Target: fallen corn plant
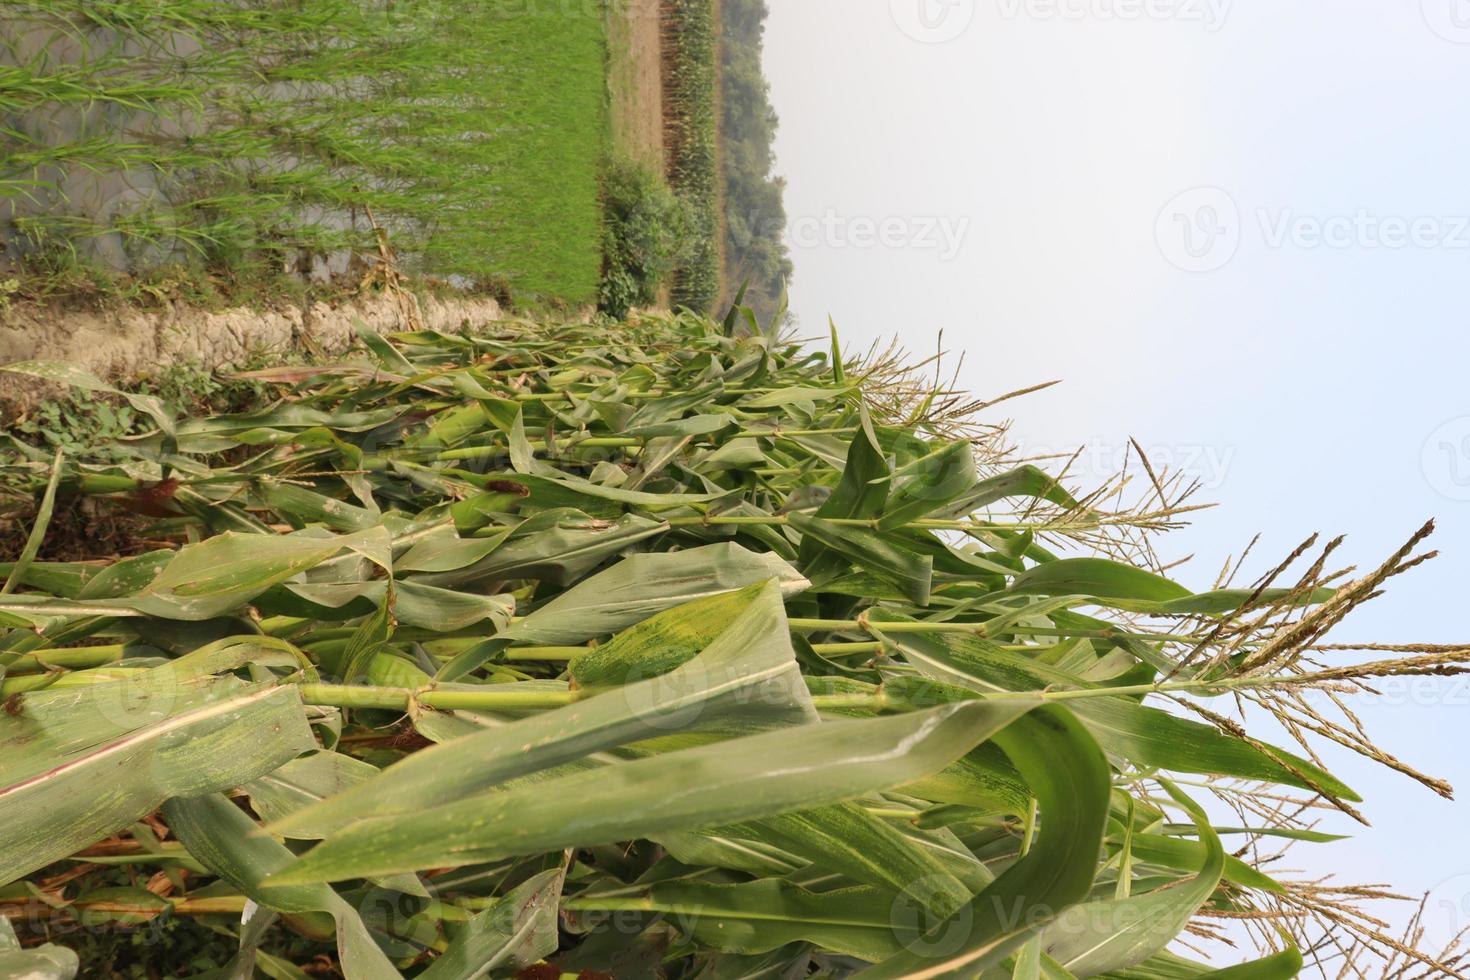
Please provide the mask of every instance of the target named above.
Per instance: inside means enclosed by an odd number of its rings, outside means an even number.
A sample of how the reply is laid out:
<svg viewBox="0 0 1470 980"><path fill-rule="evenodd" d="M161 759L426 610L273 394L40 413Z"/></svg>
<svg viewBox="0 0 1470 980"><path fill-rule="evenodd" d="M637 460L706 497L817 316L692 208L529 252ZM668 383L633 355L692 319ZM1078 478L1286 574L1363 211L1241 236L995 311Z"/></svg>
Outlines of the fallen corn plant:
<svg viewBox="0 0 1470 980"><path fill-rule="evenodd" d="M974 417L984 406L885 353L849 359L783 339L737 309L722 325L689 314L602 325L503 323L476 334L364 335L361 360L255 372L280 399L242 414L176 420L158 400L119 392L64 365L29 363L9 369L126 398L158 427L94 460L54 456L9 437L0 464L0 506L15 514L41 501L18 559L0 567L0 825L0 972L70 978L98 933L194 922L229 940L215 976L466 977L595 973L620 977L1290 977L1300 972L1463 976L1458 948L1433 956L1393 937L1358 903L1380 893L1280 875L1272 843L1335 841L1314 826L1328 810L1356 815L1357 794L1325 768L1321 746L1357 751L1447 794L1448 788L1375 747L1346 702L1375 677L1464 673L1470 649L1411 647L1355 655L1323 640L1330 629L1418 560L1423 531L1378 569L1353 577L1310 541L1259 582L1194 591L1161 574L1149 536L1183 519L1189 491L1146 465L1148 490L1128 509L1124 485L1075 497L1056 476L1007 456L1002 431ZM139 528L134 553L63 562L45 549L81 498L131 514ZM1227 968L1188 953L1233 923L1252 931L1262 949ZM1274 722L1298 743L1284 748L1248 734L1241 720ZM184 966L140 943L142 962L168 971Z"/></svg>

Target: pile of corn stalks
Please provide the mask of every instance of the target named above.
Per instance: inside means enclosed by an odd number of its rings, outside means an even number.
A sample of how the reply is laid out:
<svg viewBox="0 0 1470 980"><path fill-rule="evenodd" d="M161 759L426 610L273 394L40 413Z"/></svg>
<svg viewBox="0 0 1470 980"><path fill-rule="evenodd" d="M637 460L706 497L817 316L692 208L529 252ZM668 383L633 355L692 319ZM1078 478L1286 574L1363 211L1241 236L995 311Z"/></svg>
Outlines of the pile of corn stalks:
<svg viewBox="0 0 1470 980"><path fill-rule="evenodd" d="M503 324L475 334L363 335L365 357L348 363L256 372L281 398L249 414L175 420L157 400L114 390L63 365L25 364L11 369L127 398L158 427L94 460L58 457L10 439L0 474L9 504L37 504L29 545L0 571L0 827L0 974L68 978L79 970L68 928L127 929L178 916L238 938L238 952L207 976L291 978L336 971L349 978L611 975L617 977L1290 977L1307 962L1330 973L1365 960L1457 976L1453 951L1435 960L1388 936L1329 886L1275 879L1263 869L1272 840L1331 841L1310 826L1328 808L1354 813L1355 793L1324 769L1309 743L1334 743L1410 771L1323 710L1375 675L1461 671L1463 648L1369 663L1321 651L1323 633L1417 558L1418 536L1381 568L1352 579L1302 549L1262 582L1194 591L1161 575L1141 544L1143 531L1177 521L1157 473L1152 506L1119 513L1113 487L1079 499L1036 466L1007 464L996 431L968 417L976 406L883 356L852 360L783 339L737 309L723 324L688 315L593 325ZM83 563L39 561L49 522L80 494L150 518L139 553ZM1230 970L1200 963L1175 941L1218 937L1228 921L1262 940L1256 959ZM1294 752L1252 738L1227 711L1259 707L1304 741Z"/></svg>

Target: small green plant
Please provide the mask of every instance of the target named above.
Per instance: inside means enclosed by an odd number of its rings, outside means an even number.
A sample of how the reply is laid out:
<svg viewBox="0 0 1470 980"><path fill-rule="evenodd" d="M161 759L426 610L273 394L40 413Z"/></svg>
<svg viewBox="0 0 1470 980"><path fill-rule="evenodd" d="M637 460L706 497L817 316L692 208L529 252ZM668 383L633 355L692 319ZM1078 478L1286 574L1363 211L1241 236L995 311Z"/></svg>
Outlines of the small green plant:
<svg viewBox="0 0 1470 980"><path fill-rule="evenodd" d="M112 451L113 441L146 432L151 422L119 396L73 388L60 398L41 401L11 425L11 431L33 445L49 449L63 449L68 456L83 455L125 460L129 454ZM178 418L221 412L242 411L265 402L269 393L265 384L255 380L223 377L194 362L178 362L167 365L137 383L137 392L157 397L168 413ZM261 354L249 359L242 367L243 371L281 363L280 357Z"/></svg>
<svg viewBox="0 0 1470 980"><path fill-rule="evenodd" d="M644 166L623 159L610 163L603 190L604 230L604 270L599 299L599 311L621 320L632 306L648 306L656 301L660 285L691 250L693 218L689 206L678 199L659 176Z"/></svg>
<svg viewBox="0 0 1470 980"><path fill-rule="evenodd" d="M36 406L13 426L14 430L29 441L49 449L62 449L69 455L92 454L109 455L108 446L113 440L134 434L138 417L131 407L116 400L74 388L64 398L45 401Z"/></svg>
<svg viewBox="0 0 1470 980"><path fill-rule="evenodd" d="M268 395L267 387L259 381L224 377L196 362L185 361L169 364L145 379L140 386L143 392L157 396L177 417L182 417L229 411L243 411L263 403ZM240 366L240 371L249 371L260 367L280 365L282 360L279 354L255 353Z"/></svg>

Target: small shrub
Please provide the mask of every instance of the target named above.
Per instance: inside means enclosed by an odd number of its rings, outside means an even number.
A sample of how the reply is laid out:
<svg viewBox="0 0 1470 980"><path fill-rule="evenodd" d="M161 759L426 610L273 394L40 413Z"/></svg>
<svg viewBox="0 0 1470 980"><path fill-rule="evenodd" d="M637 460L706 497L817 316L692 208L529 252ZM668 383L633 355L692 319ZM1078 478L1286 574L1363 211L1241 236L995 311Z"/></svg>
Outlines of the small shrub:
<svg viewBox="0 0 1470 980"><path fill-rule="evenodd" d="M615 161L610 167L604 184L604 268L599 297L599 310L618 319L626 316L630 308L655 303L659 286L690 252L694 224L689 206L680 200L655 173L645 167L626 161Z"/></svg>

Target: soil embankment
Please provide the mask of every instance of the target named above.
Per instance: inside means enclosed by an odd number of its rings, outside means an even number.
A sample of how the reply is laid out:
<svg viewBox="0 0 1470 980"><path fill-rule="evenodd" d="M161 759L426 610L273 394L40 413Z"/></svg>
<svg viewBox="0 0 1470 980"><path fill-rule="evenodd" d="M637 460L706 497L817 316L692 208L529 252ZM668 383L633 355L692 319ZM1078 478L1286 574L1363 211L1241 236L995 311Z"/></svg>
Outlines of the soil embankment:
<svg viewBox="0 0 1470 980"><path fill-rule="evenodd" d="M27 360L52 360L72 362L103 378L124 381L137 379L171 363L196 363L213 369L238 364L250 356L303 349L337 353L350 346L358 322L379 333L407 329L397 296L385 292L363 294L346 300L264 310L243 307L213 312L175 302L154 310L126 307L89 311L14 303L0 318L0 365ZM499 304L492 297L430 297L420 300L420 317L425 328L454 332L465 326L478 327L505 316ZM0 400L22 397L35 388L20 376L0 371Z"/></svg>

